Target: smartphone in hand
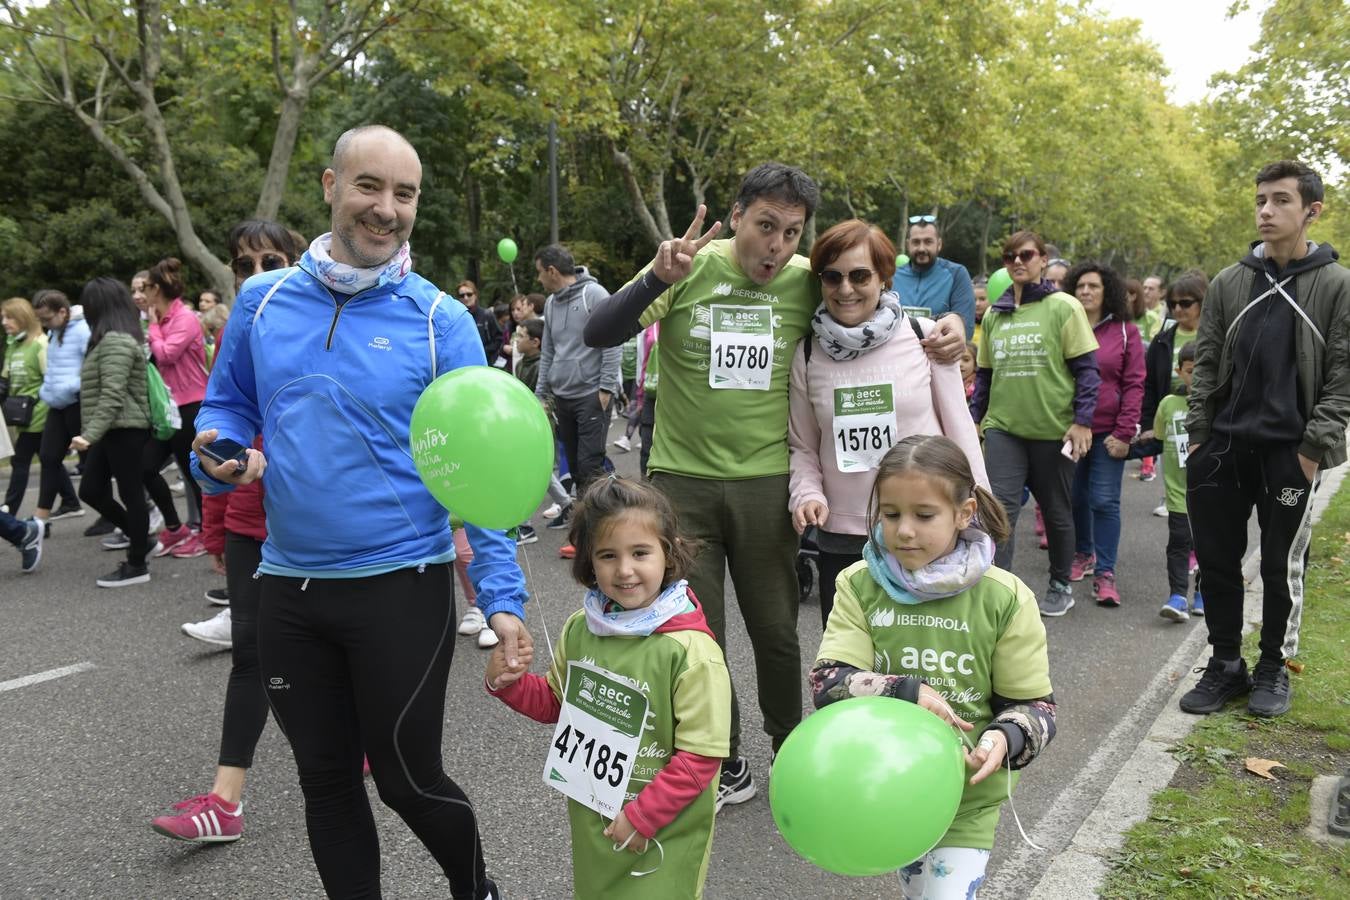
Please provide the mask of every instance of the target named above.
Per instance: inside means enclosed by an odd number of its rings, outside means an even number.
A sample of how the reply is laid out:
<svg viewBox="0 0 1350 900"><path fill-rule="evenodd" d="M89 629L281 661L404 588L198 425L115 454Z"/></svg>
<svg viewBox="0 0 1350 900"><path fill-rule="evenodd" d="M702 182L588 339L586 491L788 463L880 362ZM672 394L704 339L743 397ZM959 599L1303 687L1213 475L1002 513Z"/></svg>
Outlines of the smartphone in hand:
<svg viewBox="0 0 1350 900"><path fill-rule="evenodd" d="M245 447L232 439L223 438L201 446L198 450L199 455L211 460L221 465L226 465L233 462L235 466L234 475L242 474L247 467L247 455Z"/></svg>

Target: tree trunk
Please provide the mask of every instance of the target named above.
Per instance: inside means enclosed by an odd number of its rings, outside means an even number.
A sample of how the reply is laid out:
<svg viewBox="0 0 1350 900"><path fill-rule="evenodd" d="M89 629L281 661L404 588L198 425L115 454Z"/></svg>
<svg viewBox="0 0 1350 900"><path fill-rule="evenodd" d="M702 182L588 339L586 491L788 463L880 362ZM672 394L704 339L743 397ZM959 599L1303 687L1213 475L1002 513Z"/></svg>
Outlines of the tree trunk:
<svg viewBox="0 0 1350 900"><path fill-rule="evenodd" d="M982 232L980 260L980 274L983 278L988 276L989 243L993 216L992 204L984 204L986 214Z"/></svg>
<svg viewBox="0 0 1350 900"><path fill-rule="evenodd" d="M285 191L289 170L303 114L309 98L309 89L303 86L303 79L296 78L301 87L289 87L284 94L268 165L255 210L255 218L275 221Z"/></svg>
<svg viewBox="0 0 1350 900"><path fill-rule="evenodd" d="M466 277L478 284L480 279L481 215L481 200L478 180L471 169L467 169L465 179L465 195L469 237L469 256Z"/></svg>
<svg viewBox="0 0 1350 900"><path fill-rule="evenodd" d="M652 242L657 245L670 237L668 235L663 236L655 218L644 197L636 176L630 157L611 141L610 147L612 156L619 169L633 209Z"/></svg>

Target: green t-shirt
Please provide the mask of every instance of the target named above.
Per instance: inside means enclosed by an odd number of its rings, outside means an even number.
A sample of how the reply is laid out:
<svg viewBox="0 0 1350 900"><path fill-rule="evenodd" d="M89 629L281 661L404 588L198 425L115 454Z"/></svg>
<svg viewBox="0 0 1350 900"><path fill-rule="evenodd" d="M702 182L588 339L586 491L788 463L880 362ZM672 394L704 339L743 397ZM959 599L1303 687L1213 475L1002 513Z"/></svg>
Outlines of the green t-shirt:
<svg viewBox="0 0 1350 900"><path fill-rule="evenodd" d="M1027 440L1060 440L1074 420L1073 405L1075 379L1064 361L1097 350L1098 344L1079 301L1064 292L1053 293L1038 301L1023 303L1010 312L988 309L982 321L984 336L977 353L977 366L993 369L989 399L983 427L997 429Z"/></svg>
<svg viewBox="0 0 1350 900"><path fill-rule="evenodd" d="M794 255L769 285L756 285L737 265L731 239L710 242L694 259L691 275L666 290L641 316L642 327L661 321L661 336L653 356L658 359L661 376L660 405L648 469L708 479L741 479L785 474L789 471L787 438L789 369L797 343L808 333L810 319L820 302L819 285L804 257ZM718 372L732 369L763 389L714 388L711 383L734 384ZM734 339L742 321L748 341Z"/></svg>
<svg viewBox="0 0 1350 900"><path fill-rule="evenodd" d="M1014 700L1032 700L1051 694L1045 631L1033 592L1014 575L994 566L976 585L956 596L910 606L897 603L870 576L865 561L850 566L841 574L833 609L816 658L834 660L871 672L921 677L947 700L957 715L976 726L970 735L977 735L993 718L991 694ZM965 783L962 800L953 824L937 845L941 847L992 849L1000 806L1018 777L1004 767L978 784Z"/></svg>
<svg viewBox="0 0 1350 900"><path fill-rule="evenodd" d="M1183 330L1177 326L1174 337L1171 376L1171 388L1174 393L1182 387L1180 376L1176 373L1179 367L1179 355L1185 345L1195 340L1198 332Z"/></svg>
<svg viewBox="0 0 1350 900"><path fill-rule="evenodd" d="M46 366L48 339L44 333L36 337L26 336L6 336L6 350L0 375L9 380L8 392L12 396L38 397L43 384ZM33 404L29 425L14 429L17 433L42 433L49 408L45 403L39 401ZM0 421L0 428L8 427Z"/></svg>
<svg viewBox="0 0 1350 900"><path fill-rule="evenodd" d="M1189 440L1185 423L1189 411L1187 397L1176 393L1165 396L1159 403L1153 425L1155 436L1163 442L1163 470L1166 497L1165 504L1169 512L1187 514L1187 480L1184 462L1181 455L1181 447Z"/></svg>
<svg viewBox="0 0 1350 900"><path fill-rule="evenodd" d="M621 379L630 380L636 377L638 343L636 334L621 346Z"/></svg>
<svg viewBox="0 0 1350 900"><path fill-rule="evenodd" d="M1140 331L1144 344L1151 342L1161 329L1164 319L1164 311L1161 304L1145 312L1135 323Z"/></svg>
<svg viewBox="0 0 1350 900"><path fill-rule="evenodd" d="M569 660L587 661L625 678L648 698L649 710L638 758L624 792L627 804L659 773L676 749L720 759L729 755L731 699L730 682L722 651L707 633L689 630L635 637L597 636L589 631L582 610L569 617L556 644L547 679L556 696L562 698ZM710 786L656 835L664 850L664 859L657 871L638 879L628 873L648 869L659 859L654 847L641 857L612 851L613 842L602 834L607 822L596 812L569 798L574 894L577 898L692 898L701 896L712 843L717 777Z"/></svg>

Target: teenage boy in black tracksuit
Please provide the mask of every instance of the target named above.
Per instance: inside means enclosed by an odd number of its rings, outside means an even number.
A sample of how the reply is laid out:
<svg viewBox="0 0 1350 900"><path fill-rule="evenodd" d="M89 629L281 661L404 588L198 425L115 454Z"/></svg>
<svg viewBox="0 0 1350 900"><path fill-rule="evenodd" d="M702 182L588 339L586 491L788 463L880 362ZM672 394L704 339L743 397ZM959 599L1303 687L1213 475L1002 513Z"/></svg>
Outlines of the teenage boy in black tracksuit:
<svg viewBox="0 0 1350 900"><path fill-rule="evenodd" d="M1300 162L1282 161L1265 166L1256 177L1256 220L1261 238L1242 261L1221 271L1208 290L1199 327L1189 418L1188 501L1197 559L1205 579L1206 621L1213 652L1199 684L1180 699L1183 712L1215 713L1231 698L1250 692L1248 710L1257 716L1277 716L1288 710L1292 698L1284 660L1297 655L1306 557L1310 539L1312 503L1322 470L1346 461L1346 428L1350 413L1350 272L1338 264L1335 249L1306 240L1306 230L1322 209L1323 187L1319 176ZM1244 586L1240 564L1246 548L1246 523L1255 505L1261 530L1261 572L1264 596L1259 660L1250 676L1240 652Z"/></svg>

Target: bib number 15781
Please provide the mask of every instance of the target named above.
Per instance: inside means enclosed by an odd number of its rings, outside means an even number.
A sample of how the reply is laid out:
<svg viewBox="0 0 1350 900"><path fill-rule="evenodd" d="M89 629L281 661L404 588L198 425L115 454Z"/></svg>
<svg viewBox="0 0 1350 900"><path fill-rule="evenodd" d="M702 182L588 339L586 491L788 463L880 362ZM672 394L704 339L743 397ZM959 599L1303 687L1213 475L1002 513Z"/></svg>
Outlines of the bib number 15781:
<svg viewBox="0 0 1350 900"><path fill-rule="evenodd" d="M891 426L871 426L869 427L853 427L839 428L835 435L839 447L854 452L869 450L887 450L893 444Z"/></svg>

